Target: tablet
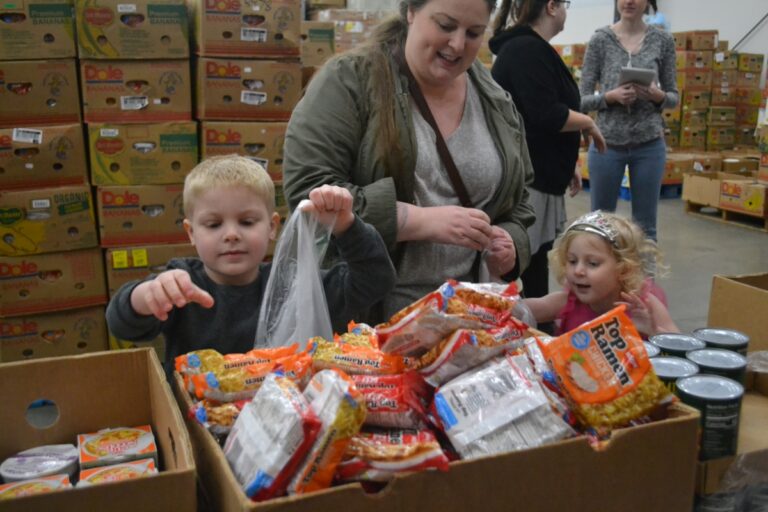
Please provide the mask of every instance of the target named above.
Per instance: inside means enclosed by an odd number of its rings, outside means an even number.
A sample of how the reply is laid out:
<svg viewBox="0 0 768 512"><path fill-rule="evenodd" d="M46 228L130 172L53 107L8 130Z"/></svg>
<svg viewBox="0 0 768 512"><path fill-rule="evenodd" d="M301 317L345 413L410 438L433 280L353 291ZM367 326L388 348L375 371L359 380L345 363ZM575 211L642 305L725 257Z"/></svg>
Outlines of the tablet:
<svg viewBox="0 0 768 512"><path fill-rule="evenodd" d="M619 76L619 85L623 85L629 83L635 83L640 85L647 86L656 81L656 74L655 70L640 68L622 67Z"/></svg>

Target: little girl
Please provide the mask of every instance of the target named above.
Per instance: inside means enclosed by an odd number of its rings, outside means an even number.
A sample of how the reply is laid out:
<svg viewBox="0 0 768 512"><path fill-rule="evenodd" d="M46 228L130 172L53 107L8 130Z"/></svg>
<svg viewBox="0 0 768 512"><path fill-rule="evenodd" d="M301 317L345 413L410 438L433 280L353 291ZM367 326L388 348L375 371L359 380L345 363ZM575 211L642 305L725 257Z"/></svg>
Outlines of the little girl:
<svg viewBox="0 0 768 512"><path fill-rule="evenodd" d="M646 237L639 226L617 215L596 211L582 216L572 223L556 241L549 255L551 267L564 290L552 293L540 298L532 298L523 300L539 323L557 320L557 334L567 332L615 307L618 303L626 303L628 312L638 330L645 337L664 332L679 332L666 307L663 291L651 281L655 270L646 268L646 262L656 262L659 252L654 242Z"/></svg>

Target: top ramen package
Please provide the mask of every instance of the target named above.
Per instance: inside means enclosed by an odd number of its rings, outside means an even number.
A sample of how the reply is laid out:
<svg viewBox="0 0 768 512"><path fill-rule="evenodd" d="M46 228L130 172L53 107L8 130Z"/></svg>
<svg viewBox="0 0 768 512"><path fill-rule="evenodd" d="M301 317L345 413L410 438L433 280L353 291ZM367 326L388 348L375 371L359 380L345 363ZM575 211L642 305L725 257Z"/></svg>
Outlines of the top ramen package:
<svg viewBox="0 0 768 512"><path fill-rule="evenodd" d="M142 459L114 465L99 467L83 470L80 474L80 479L76 487L85 487L93 485L122 481L153 475L158 473L153 459Z"/></svg>
<svg viewBox="0 0 768 512"><path fill-rule="evenodd" d="M4 500L45 493L61 489L72 488L68 475L60 474L62 475L56 475L21 481L8 483L0 486L0 503Z"/></svg>
<svg viewBox="0 0 768 512"><path fill-rule="evenodd" d="M137 426L139 427L105 429L94 433L78 435L78 445L80 464L81 469L85 469L139 459L152 458L157 464L157 449L150 425Z"/></svg>

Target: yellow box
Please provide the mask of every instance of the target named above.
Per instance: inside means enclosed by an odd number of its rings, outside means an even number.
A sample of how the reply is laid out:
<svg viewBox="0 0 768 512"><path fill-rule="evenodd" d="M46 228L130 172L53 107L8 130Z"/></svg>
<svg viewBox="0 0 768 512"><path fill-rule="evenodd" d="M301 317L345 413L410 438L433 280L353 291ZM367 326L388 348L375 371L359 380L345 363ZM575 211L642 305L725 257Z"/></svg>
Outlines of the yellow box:
<svg viewBox="0 0 768 512"><path fill-rule="evenodd" d="M738 70L741 71L752 72L759 75L762 71L765 54L738 53Z"/></svg>
<svg viewBox="0 0 768 512"><path fill-rule="evenodd" d="M757 217L764 218L768 215L766 208L768 193L768 186L749 181L726 180L721 183L720 194L720 208L738 212Z"/></svg>

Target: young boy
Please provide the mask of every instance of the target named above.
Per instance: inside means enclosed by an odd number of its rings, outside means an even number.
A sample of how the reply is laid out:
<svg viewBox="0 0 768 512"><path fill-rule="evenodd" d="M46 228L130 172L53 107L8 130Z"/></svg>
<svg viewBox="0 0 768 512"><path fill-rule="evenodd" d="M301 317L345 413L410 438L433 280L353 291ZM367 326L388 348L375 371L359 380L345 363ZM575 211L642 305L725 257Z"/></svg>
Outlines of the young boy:
<svg viewBox="0 0 768 512"><path fill-rule="evenodd" d="M200 258L172 259L164 272L124 285L110 301L105 315L110 331L119 338L134 341L151 339L162 333L166 341L165 369L170 375L176 356L195 350L212 348L224 354L245 352L253 348L258 318L271 265L263 262L269 243L275 239L280 216L275 212L274 185L265 170L252 160L234 154L206 159L196 166L186 178L183 194L185 216L184 227ZM396 275L383 241L375 229L362 221L352 212L352 197L348 189L326 185L310 191L311 210L322 221L337 216L332 230L342 261L323 273L323 284L334 330L344 331L348 321L359 317L394 287Z"/></svg>

